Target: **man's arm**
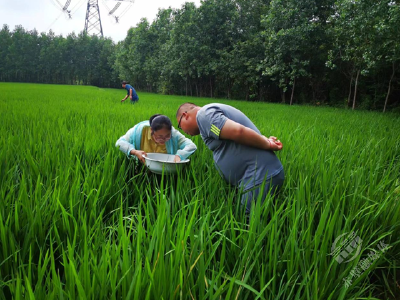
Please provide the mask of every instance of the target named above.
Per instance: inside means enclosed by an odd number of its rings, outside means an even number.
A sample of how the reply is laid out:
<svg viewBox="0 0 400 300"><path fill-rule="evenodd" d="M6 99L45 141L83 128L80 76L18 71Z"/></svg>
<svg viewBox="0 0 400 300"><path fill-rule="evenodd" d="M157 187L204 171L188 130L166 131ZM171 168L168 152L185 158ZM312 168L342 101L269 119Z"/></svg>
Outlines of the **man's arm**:
<svg viewBox="0 0 400 300"><path fill-rule="evenodd" d="M274 137L268 138L264 136L259 134L253 130L229 119L225 123L221 130L220 135L220 139L232 140L237 143L256 148L267 150L277 151L281 150L283 146L281 142Z"/></svg>
<svg viewBox="0 0 400 300"><path fill-rule="evenodd" d="M132 99L132 91L133 93L132 89L133 88L129 89L130 97L131 101Z"/></svg>

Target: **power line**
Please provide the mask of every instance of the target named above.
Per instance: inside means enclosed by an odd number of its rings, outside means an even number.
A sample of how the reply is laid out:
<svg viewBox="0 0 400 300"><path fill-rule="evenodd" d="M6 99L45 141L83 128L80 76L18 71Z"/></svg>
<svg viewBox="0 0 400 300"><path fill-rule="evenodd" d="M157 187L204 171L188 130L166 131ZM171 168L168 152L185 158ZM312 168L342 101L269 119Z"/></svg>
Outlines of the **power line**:
<svg viewBox="0 0 400 300"><path fill-rule="evenodd" d="M100 11L98 0L87 0L87 5L85 21L84 32L89 33L90 32L95 35L103 37L103 31L101 22ZM131 8L135 0L113 0L117 2L111 10L110 10L106 4L103 0L103 4L109 12L108 15L115 18L116 23L118 23L120 18ZM85 1L79 0L69 11L68 8L70 7L72 0L67 0L63 6L59 0L51 0L54 5L58 8L62 10L61 14L52 22L48 29L58 20L63 13L67 13L69 18L72 19L72 15L84 4L86 0ZM122 4L123 1L128 4L124 10L119 9ZM118 15L116 14L117 10L122 12Z"/></svg>
<svg viewBox="0 0 400 300"><path fill-rule="evenodd" d="M64 12L61 12L59 16L52 22L46 30L46 33L50 28L51 30L51 26L61 17L62 14L63 16Z"/></svg>

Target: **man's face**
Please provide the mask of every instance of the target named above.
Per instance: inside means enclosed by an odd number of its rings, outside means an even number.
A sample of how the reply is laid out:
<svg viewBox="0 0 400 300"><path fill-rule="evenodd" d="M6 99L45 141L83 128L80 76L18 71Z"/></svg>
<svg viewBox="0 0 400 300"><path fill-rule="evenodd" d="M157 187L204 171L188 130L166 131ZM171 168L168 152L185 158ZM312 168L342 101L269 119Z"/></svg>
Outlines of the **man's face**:
<svg viewBox="0 0 400 300"><path fill-rule="evenodd" d="M122 84L122 88L125 88L126 86L126 84Z"/></svg>
<svg viewBox="0 0 400 300"><path fill-rule="evenodd" d="M193 136L198 135L200 132L197 123L196 118L196 114L194 110L192 110L188 112L182 112L181 115L178 115L177 120L178 124L178 128L183 130L186 134Z"/></svg>

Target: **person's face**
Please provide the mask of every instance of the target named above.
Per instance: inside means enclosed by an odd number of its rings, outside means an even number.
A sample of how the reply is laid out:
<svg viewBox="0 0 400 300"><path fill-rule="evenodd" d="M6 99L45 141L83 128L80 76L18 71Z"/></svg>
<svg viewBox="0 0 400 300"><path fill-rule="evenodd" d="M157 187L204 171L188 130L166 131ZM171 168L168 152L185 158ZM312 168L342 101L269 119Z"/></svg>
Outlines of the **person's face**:
<svg viewBox="0 0 400 300"><path fill-rule="evenodd" d="M126 84L122 84L122 88L125 88Z"/></svg>
<svg viewBox="0 0 400 300"><path fill-rule="evenodd" d="M166 129L168 128L163 128L156 131L152 131L152 135L154 140L157 144L164 144L169 140L171 139L171 130Z"/></svg>
<svg viewBox="0 0 400 300"><path fill-rule="evenodd" d="M195 110L190 110L192 111L180 113L182 114L181 115L177 117L178 124L178 128L182 130L187 134L191 135L192 136L198 135L200 132L197 124Z"/></svg>

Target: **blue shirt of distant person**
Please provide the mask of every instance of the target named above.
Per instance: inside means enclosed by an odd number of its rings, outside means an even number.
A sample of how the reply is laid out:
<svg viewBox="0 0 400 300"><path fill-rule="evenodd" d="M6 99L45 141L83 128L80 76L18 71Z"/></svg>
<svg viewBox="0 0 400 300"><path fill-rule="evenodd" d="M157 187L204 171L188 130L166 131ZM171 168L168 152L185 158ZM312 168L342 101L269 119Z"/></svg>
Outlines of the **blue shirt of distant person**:
<svg viewBox="0 0 400 300"><path fill-rule="evenodd" d="M122 83L122 88L126 89L127 91L127 95L120 101L123 102L129 97L130 99L131 104L134 104L138 102L139 100L139 98L135 90L128 82L124 81Z"/></svg>
<svg viewBox="0 0 400 300"><path fill-rule="evenodd" d="M252 203L257 201L260 193L262 203L269 193L276 195L284 181L284 172L282 164L274 152L282 149L283 145L274 135L268 138L263 135L247 116L237 109L229 105L214 103L201 107L191 103L184 103L179 108L176 115L178 123L178 128L193 136L200 134L202 139L206 145L213 153L213 159L222 176L228 183L241 189L241 202L246 210L246 214L250 213Z"/></svg>

